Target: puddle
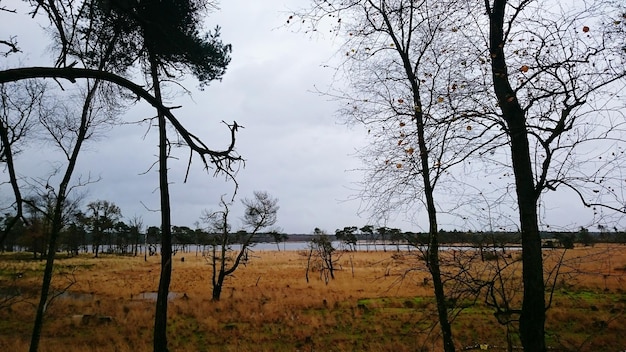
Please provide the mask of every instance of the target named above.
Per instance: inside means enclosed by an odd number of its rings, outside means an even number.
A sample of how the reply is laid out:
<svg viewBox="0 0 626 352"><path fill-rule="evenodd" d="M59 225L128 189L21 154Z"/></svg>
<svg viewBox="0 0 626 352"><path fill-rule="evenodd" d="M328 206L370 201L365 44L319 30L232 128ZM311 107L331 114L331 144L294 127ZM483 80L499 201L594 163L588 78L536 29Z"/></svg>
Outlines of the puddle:
<svg viewBox="0 0 626 352"><path fill-rule="evenodd" d="M131 298L134 299L154 301L158 300L157 299L158 293L156 292L143 292ZM186 295L181 293L175 292L169 292L168 295L168 301L171 301L175 299L180 298L185 296Z"/></svg>
<svg viewBox="0 0 626 352"><path fill-rule="evenodd" d="M86 302L94 300L95 296L93 294L87 293L83 293L66 291L66 292L61 293L57 298L72 300L84 302Z"/></svg>

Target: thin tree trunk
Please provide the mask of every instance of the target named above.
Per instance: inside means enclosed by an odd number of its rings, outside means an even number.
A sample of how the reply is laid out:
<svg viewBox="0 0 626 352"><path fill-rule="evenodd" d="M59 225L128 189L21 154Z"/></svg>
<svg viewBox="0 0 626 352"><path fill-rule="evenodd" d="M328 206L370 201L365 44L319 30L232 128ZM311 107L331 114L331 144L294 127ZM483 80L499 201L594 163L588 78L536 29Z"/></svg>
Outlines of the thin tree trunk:
<svg viewBox="0 0 626 352"><path fill-rule="evenodd" d="M429 221L429 235L428 266L433 282L433 286L436 300L437 312L442 333L445 352L454 352L455 348L452 336L451 326L448 317L448 309L446 305L445 294L443 283L441 279L441 274L439 262L439 252L438 229L436 210L434 199L434 191L432 186L430 177L428 151L425 142L423 120L423 116L421 112L416 112L418 131L418 143L420 151L422 167L422 176L424 184L424 193L426 200L427 210Z"/></svg>
<svg viewBox="0 0 626 352"><path fill-rule="evenodd" d="M212 296L212 300L215 301L219 301L221 297L222 288L223 286L223 282L225 278L224 272L220 270L217 280L217 284L213 285Z"/></svg>
<svg viewBox="0 0 626 352"><path fill-rule="evenodd" d="M56 251L56 245L57 235L60 230L60 225L57 230L57 223L61 224L60 214L60 210L55 207L55 212L53 222L53 229L51 235L46 261L46 265L44 271L44 275L41 290L39 303L37 309L32 335L31 334L30 352L34 352L38 351L39 344L43 325L43 318L45 313L50 286L52 279L54 259Z"/></svg>
<svg viewBox="0 0 626 352"><path fill-rule="evenodd" d="M168 178L167 167L168 147L166 129L166 119L160 109L158 115L159 139L159 180L161 203L161 267L160 278L157 295L155 318L153 348L155 352L167 352L167 313L169 286L170 286L172 265L172 249L171 230L170 207ZM161 104L162 102L158 72L157 61L155 57L151 55L150 59L151 75L153 82L155 97Z"/></svg>
<svg viewBox="0 0 626 352"><path fill-rule="evenodd" d="M504 52L504 24L506 0L495 0L489 14L490 18L490 48L493 83L498 102L508 129L517 197L519 211L522 242L523 294L522 311L520 319L520 339L525 350L541 352L546 350L544 333L545 317L545 303L541 243L537 215L537 205L538 195L535 187L526 124L526 117L508 80L508 75Z"/></svg>
<svg viewBox="0 0 626 352"><path fill-rule="evenodd" d="M309 283L309 276L310 264L313 251L312 247L309 252L309 254L307 260L307 265L305 275L307 283Z"/></svg>
<svg viewBox="0 0 626 352"><path fill-rule="evenodd" d="M223 234L220 251L219 266L220 266L218 271L215 265L216 263L214 259L213 276L213 282L212 301L219 301L221 295L221 291L223 286L223 282L227 274L226 266L227 254L227 242L228 234L226 231ZM226 228L226 220L223 227Z"/></svg>
<svg viewBox="0 0 626 352"><path fill-rule="evenodd" d="M81 113L81 123L75 145L68 161L68 165L63 178L60 184L55 205L46 261L43 278L39 303L37 309L31 340L29 351L34 352L38 351L43 324L43 320L47 304L50 286L52 279L54 262L57 246L57 240L63 225L62 216L63 208L67 194L67 188L76 165L79 153L86 136L88 127L89 108L94 95L97 89L99 81L95 81L88 94L83 105L83 109Z"/></svg>
<svg viewBox="0 0 626 352"><path fill-rule="evenodd" d="M409 56L409 52L400 49L405 46L400 44L399 40L395 35L393 31L389 31L397 51L401 58L407 79L410 83L415 111L413 115L416 124L418 148L419 148L421 168L421 174L424 187L424 193L429 222L429 248L427 260L427 264L432 277L437 308L438 317L443 339L444 352L454 352L455 348L452 336L451 326L448 317L448 310L446 304L444 287L441 278L441 273L439 263L439 251L438 232L437 213L434 200L434 188L430 173L429 150L426 144L426 137L424 129L424 117L421 100L419 83L414 70L413 64ZM394 28L389 18L383 2L380 11L387 26L390 29Z"/></svg>
<svg viewBox="0 0 626 352"><path fill-rule="evenodd" d="M327 265L330 273L331 279L335 279L334 273L334 269L332 255L332 251L328 251L327 256Z"/></svg>

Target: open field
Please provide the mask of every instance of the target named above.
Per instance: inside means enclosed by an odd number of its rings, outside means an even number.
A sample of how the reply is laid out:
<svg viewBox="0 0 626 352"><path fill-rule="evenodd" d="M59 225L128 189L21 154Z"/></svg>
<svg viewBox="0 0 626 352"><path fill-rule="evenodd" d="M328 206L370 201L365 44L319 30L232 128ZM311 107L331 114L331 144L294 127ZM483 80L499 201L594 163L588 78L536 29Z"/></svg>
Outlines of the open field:
<svg viewBox="0 0 626 352"><path fill-rule="evenodd" d="M210 271L205 259L192 253L180 253L175 256L169 308L169 340L172 351L439 351L439 340L432 286L423 281L428 275L413 252L347 252L341 254L336 279L325 285L316 272L310 273L310 283L305 280L306 257L297 252L256 251L250 264L237 270L234 277L227 279L220 303L211 301ZM159 275L159 258L105 256L97 259L86 256L57 259L53 285L58 292L70 286L49 305L42 337L41 351L151 351L154 301ZM566 252L554 293L546 327L548 344L556 351L620 351L626 349L626 280L626 246L597 245L592 248L578 248ZM26 351L28 346L44 262L31 260L28 254L1 254L0 259L0 351ZM464 307L453 322L453 331L458 350L479 344L506 347L505 326L499 324L481 294L476 301L467 300L456 303ZM545 250L546 267L552 267L563 250ZM508 268L512 280L520 275L518 264ZM15 302L5 301L16 288L22 293ZM519 340L515 334L512 343L519 346ZM512 302L521 298L519 291Z"/></svg>

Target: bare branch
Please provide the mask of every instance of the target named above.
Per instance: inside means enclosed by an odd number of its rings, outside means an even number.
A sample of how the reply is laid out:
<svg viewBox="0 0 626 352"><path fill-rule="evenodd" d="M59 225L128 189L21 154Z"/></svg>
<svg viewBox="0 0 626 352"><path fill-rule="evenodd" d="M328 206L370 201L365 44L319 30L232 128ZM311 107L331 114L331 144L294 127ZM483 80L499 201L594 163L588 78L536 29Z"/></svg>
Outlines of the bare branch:
<svg viewBox="0 0 626 352"><path fill-rule="evenodd" d="M240 127L235 121L231 124L226 124L230 132L231 140L227 148L222 150L212 150L199 138L187 130L171 112L169 108L162 105L147 91L142 87L120 76L110 73L91 69L73 68L61 68L31 67L0 71L0 83L12 82L32 78L63 78L73 82L82 78L95 78L114 83L129 90L162 112L187 144L189 148L199 156L206 169L215 168L215 174L223 173L233 180L236 169L234 165L238 162L244 161L235 151L236 134Z"/></svg>

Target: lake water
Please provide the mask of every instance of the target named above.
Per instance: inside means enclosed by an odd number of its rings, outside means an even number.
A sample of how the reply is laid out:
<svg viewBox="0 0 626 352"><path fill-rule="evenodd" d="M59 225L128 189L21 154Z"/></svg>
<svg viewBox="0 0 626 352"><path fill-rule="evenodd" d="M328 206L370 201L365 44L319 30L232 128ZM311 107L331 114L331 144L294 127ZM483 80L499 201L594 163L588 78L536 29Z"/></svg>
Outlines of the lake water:
<svg viewBox="0 0 626 352"><path fill-rule="evenodd" d="M310 242L306 241L294 241L290 242L282 242L278 244L266 242L260 243L256 243L250 248L254 251L307 251L310 247ZM401 251L405 252L418 250L416 247L405 244L396 244L376 242L377 243L361 241L357 243L356 247L357 251L385 251L390 252ZM174 252L180 254L202 252L203 248L208 251L210 246L205 246L187 245L183 246L179 245L173 245ZM477 247L465 245L457 246L440 246L440 250L444 251L449 250L477 250ZM340 250L347 250L352 248L347 246L342 241L333 241L332 244L335 249ZM514 251L521 250L521 246L507 246L503 249L507 251ZM150 245L156 253L160 252L159 245ZM144 247L142 244L139 248L139 255L144 255ZM108 247L102 246L101 253L106 254ZM233 245L232 250L240 250L240 245ZM91 246L86 246L87 253L91 253ZM494 247L482 247L486 250ZM420 249L425 251L426 247L420 247ZM501 247L496 247L496 250L501 250ZM81 253L85 249L81 249Z"/></svg>
<svg viewBox="0 0 626 352"><path fill-rule="evenodd" d="M274 243L257 243L251 248L255 251L275 251L279 249L282 251L291 251L308 250L310 247L310 242L306 242L283 242L278 244ZM415 251L419 248L405 244L390 244L359 242L356 246L357 251ZM479 248L470 246L440 246L440 250L475 250ZM337 241L333 241L332 244L335 249L343 250L344 249L349 249L343 242ZM198 247L194 245L188 245L185 250L186 253L201 251L202 247ZM504 248L507 251L521 250L521 247L513 246L508 246ZM233 245L233 250L237 250L241 247L238 245ZM418 249L426 250L426 247L422 247ZM501 247L496 247L497 250L501 250ZM488 247L482 247L487 251Z"/></svg>

